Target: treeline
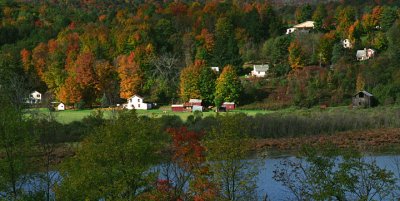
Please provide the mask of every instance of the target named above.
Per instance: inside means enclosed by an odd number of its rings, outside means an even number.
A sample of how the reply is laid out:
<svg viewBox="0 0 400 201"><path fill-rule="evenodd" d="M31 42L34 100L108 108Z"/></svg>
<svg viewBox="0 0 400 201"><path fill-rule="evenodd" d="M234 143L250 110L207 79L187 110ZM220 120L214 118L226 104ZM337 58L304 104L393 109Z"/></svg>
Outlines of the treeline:
<svg viewBox="0 0 400 201"><path fill-rule="evenodd" d="M1 5L2 27L0 27L1 63L2 76L14 77L18 75L24 78L25 88L47 93L46 97L79 107L106 106L118 103L134 94L145 96L150 102L167 103L185 101L188 97L205 99L208 104L218 104L222 101L233 101L245 104L259 102L255 106L268 108L273 102L275 106L296 105L306 107L322 103L331 105L348 104L351 96L355 91L364 89L374 93L381 104L392 104L398 102L397 64L399 55L397 34L399 27L398 1L363 1L359 4L349 1L329 1L316 4L286 5L274 4L267 1L216 1L137 1L131 2L113 1L4 1ZM261 84L255 79L241 79L241 87L220 84L220 90L214 76L201 76L201 70L213 66L224 67L231 66L239 77L249 73L249 69L242 68L252 63L270 63L268 82ZM315 28L311 33L285 35L285 29L307 20L315 20ZM373 48L377 51L377 56L368 62L355 62L356 49ZM353 49L344 49L340 42L348 38L353 45Z"/></svg>

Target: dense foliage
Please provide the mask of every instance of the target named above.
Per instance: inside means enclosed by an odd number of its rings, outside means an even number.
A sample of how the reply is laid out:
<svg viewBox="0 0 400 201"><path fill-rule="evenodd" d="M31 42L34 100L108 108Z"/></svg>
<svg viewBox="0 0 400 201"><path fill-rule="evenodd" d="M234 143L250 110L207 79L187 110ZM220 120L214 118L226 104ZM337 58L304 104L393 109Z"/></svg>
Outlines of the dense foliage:
<svg viewBox="0 0 400 201"><path fill-rule="evenodd" d="M306 107L318 104L348 104L351 96L356 90L367 90L373 93L381 104L399 103L398 63L400 54L398 37L399 27L398 1L332 1L307 4L288 5L283 1L211 1L64 1L3 1L0 6L2 24L0 28L0 69L2 76L23 76L24 89L45 92L48 100L56 100L79 107L106 106L118 103L134 94L140 94L152 102L167 103L185 101L189 98L204 98L207 104L220 103L221 96L215 78L192 68L200 64L205 68L218 65L221 73L225 66L231 66L241 78L241 83L260 84L256 79L246 79L242 76L249 72L245 67L255 63L269 63L268 82L262 82L255 95L254 88L245 87L237 97L221 97L247 104L258 101L257 108L269 108L271 104L277 106L296 105ZM314 20L316 28L309 33L285 35L285 29L307 20ZM357 62L355 57L356 49L373 48L378 54L368 61ZM344 49L341 43L345 39L350 39L353 49Z"/></svg>

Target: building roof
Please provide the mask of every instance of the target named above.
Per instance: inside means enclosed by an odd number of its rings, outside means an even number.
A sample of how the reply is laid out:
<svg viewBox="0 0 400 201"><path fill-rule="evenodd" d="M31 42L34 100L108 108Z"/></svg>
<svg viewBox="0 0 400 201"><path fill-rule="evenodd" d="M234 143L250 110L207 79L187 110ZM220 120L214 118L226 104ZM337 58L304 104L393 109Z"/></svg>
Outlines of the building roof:
<svg viewBox="0 0 400 201"><path fill-rule="evenodd" d="M171 107L184 107L184 105L182 104L175 104L171 105Z"/></svg>
<svg viewBox="0 0 400 201"><path fill-rule="evenodd" d="M302 23L301 23L294 26L292 27L297 28L314 28L314 21L307 21Z"/></svg>
<svg viewBox="0 0 400 201"><path fill-rule="evenodd" d="M190 98L189 103L202 103L202 100L200 99L191 99Z"/></svg>
<svg viewBox="0 0 400 201"><path fill-rule="evenodd" d="M141 99L142 99L144 98L138 95L134 95L131 97L127 99L133 99L135 96Z"/></svg>
<svg viewBox="0 0 400 201"><path fill-rule="evenodd" d="M269 65L268 64L264 64L262 65L254 65L254 70L256 71L263 72L267 72L269 68Z"/></svg>
<svg viewBox="0 0 400 201"><path fill-rule="evenodd" d="M236 103L232 102L224 102L223 105L234 105Z"/></svg>
<svg viewBox="0 0 400 201"><path fill-rule="evenodd" d="M356 95L360 93L362 93L366 95L372 97L370 96L374 96L372 94L364 90L362 91L360 91L355 94Z"/></svg>

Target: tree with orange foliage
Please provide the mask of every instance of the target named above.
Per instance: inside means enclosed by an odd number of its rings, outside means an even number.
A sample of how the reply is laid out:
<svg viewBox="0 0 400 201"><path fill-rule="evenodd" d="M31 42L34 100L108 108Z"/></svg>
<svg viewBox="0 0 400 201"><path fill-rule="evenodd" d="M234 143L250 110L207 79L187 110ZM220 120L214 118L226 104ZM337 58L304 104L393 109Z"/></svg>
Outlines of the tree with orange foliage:
<svg viewBox="0 0 400 201"><path fill-rule="evenodd" d="M24 69L25 72L28 72L31 67L31 52L24 48L24 49L21 50L20 55L21 55L21 59Z"/></svg>
<svg viewBox="0 0 400 201"><path fill-rule="evenodd" d="M377 6L373 8L372 13L367 13L363 15L362 20L362 25L365 31L365 32L370 33L376 29L380 24L380 20L382 12L382 10L383 10L381 6Z"/></svg>
<svg viewBox="0 0 400 201"><path fill-rule="evenodd" d="M48 53L48 49L47 44L43 43L41 43L33 49L32 54L32 61L33 65L36 70L37 73L42 80L44 80L44 73L46 70L46 64Z"/></svg>
<svg viewBox="0 0 400 201"><path fill-rule="evenodd" d="M353 7L349 6L348 6L344 8L340 7L339 8L335 17L336 19L337 27L336 25L336 30L340 37L344 38L348 37L348 31L350 26L354 23L355 19L355 10Z"/></svg>
<svg viewBox="0 0 400 201"><path fill-rule="evenodd" d="M119 56L117 59L117 66L118 64L117 70L120 80L120 97L126 99L140 92L143 80L139 64L135 61L135 53L131 52L129 56L125 55Z"/></svg>
<svg viewBox="0 0 400 201"><path fill-rule="evenodd" d="M59 93L58 94L58 100L68 105L72 105L80 102L82 99L83 98L82 91L79 85L76 81L74 77L71 76L67 78L64 84L60 89Z"/></svg>

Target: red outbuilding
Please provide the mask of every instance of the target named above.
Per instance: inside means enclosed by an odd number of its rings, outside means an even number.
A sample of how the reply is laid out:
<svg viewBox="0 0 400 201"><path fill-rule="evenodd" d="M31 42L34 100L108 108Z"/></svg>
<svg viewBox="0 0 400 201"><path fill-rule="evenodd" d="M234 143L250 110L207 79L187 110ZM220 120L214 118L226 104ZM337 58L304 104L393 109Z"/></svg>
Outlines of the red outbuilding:
<svg viewBox="0 0 400 201"><path fill-rule="evenodd" d="M236 109L235 108L235 103L233 102L224 102L222 105L222 107L225 107L227 111L232 110Z"/></svg>
<svg viewBox="0 0 400 201"><path fill-rule="evenodd" d="M173 112L184 112L185 110L185 109L184 105L180 104L182 105L171 105L171 108Z"/></svg>

